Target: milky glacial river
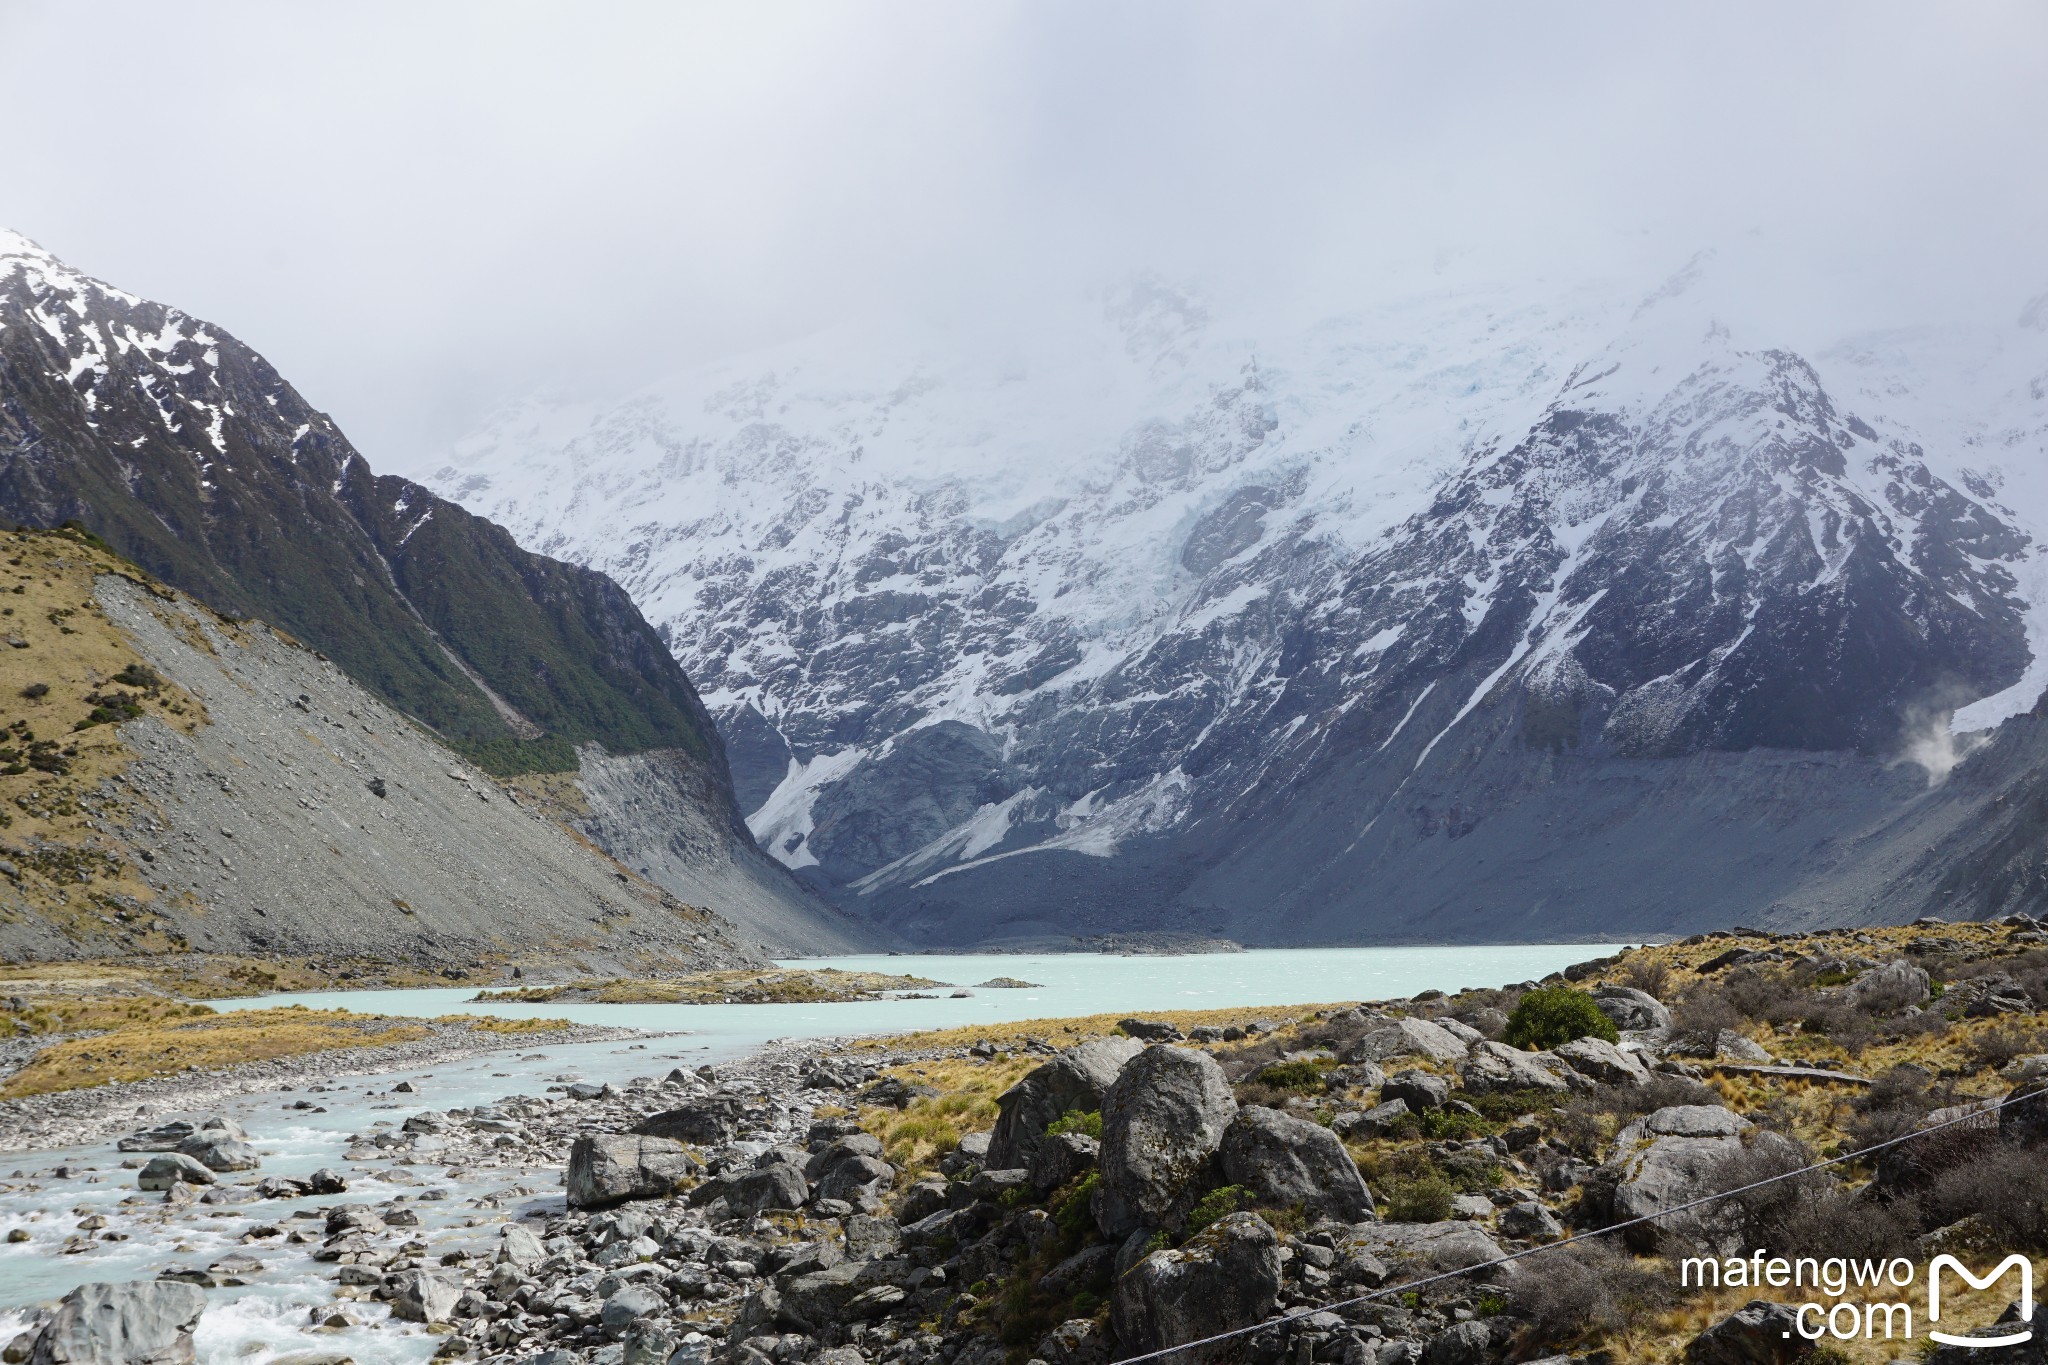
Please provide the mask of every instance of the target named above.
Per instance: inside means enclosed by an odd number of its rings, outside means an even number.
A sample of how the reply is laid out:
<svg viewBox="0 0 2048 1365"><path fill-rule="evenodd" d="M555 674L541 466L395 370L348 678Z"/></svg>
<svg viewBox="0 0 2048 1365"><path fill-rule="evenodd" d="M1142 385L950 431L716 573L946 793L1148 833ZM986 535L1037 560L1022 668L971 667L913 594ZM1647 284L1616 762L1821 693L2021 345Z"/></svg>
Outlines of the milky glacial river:
<svg viewBox="0 0 2048 1365"><path fill-rule="evenodd" d="M310 1261L311 1246L242 1239L259 1224L289 1227L296 1209L406 1195L434 1252L496 1241L498 1222L536 1204L560 1207L559 1172L537 1167L524 1181L497 1170L477 1179L418 1167L381 1171L345 1165L346 1136L420 1112L477 1104L574 1079L617 1082L745 1054L770 1040L877 1034L1072 1015L1365 1000L1523 981L1614 950L1612 944L1270 950L1163 958L1076 954L846 957L793 964L919 975L970 990L969 997L814 1005L472 1005L473 988L305 993L214 1003L223 1009L302 1005L426 1017L455 1012L548 1017L661 1032L671 1036L514 1051L337 1082L325 1091L262 1092L231 1099L185 1116L171 1109L137 1118L137 1125L222 1112L242 1123L265 1158L261 1174L294 1175L333 1165L351 1179L348 1195L224 1205L159 1226L156 1196L124 1206L136 1187L112 1145L0 1157L0 1177L20 1170L0 1194L0 1236L25 1228L28 1242L0 1242L0 1345L13 1336L21 1308L56 1298L83 1281L153 1278L166 1265L205 1267L234 1254L265 1263L245 1287L212 1288L197 1339L201 1361L262 1365L292 1352L346 1353L360 1362L426 1362L438 1340L417 1328L380 1327L382 1306L360 1305L366 1326L316 1334L309 1332L311 1309L331 1303L333 1267ZM127 1241L94 1240L86 1252L59 1254L81 1220L98 1213ZM998 975L1038 983L1029 989L976 989ZM296 1101L317 1102L324 1114L286 1109ZM416 1085L415 1094L390 1093L400 1079ZM61 1162L74 1168L65 1178L48 1173Z"/></svg>

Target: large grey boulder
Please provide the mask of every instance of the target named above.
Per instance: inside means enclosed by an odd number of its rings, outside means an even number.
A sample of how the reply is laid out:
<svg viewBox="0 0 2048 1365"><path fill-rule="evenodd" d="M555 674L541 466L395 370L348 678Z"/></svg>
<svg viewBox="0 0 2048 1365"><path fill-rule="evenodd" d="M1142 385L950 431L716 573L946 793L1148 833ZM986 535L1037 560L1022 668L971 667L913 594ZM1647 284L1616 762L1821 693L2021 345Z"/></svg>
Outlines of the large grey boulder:
<svg viewBox="0 0 2048 1365"><path fill-rule="evenodd" d="M1671 1026L1672 1018L1669 1008L1653 996L1639 989L1617 985L1601 985L1593 988L1591 994L1597 1007L1623 1032L1644 1032L1667 1029Z"/></svg>
<svg viewBox="0 0 2048 1365"><path fill-rule="evenodd" d="M87 1283L67 1294L33 1343L29 1365L185 1365L195 1359L192 1331L207 1305L204 1291L192 1284L170 1281L127 1283Z"/></svg>
<svg viewBox="0 0 2048 1365"><path fill-rule="evenodd" d="M616 1341L624 1338L635 1323L663 1311L666 1305L661 1295L648 1285L632 1284L620 1289L604 1302L600 1312L600 1328L606 1338Z"/></svg>
<svg viewBox="0 0 2048 1365"><path fill-rule="evenodd" d="M884 1155L883 1145L879 1138L864 1132L856 1132L835 1139L809 1157L804 1167L805 1176L814 1181L820 1179L835 1165L851 1157L860 1156L881 1159Z"/></svg>
<svg viewBox="0 0 2048 1365"><path fill-rule="evenodd" d="M733 1213L751 1216L770 1209L793 1210L802 1208L810 1196L809 1187L801 1171L791 1164L777 1163L742 1173L724 1184L724 1196Z"/></svg>
<svg viewBox="0 0 2048 1365"><path fill-rule="evenodd" d="M1118 1280L1111 1306L1111 1320L1123 1353L1137 1354L1175 1346L1263 1321L1275 1309L1281 1284L1281 1263L1277 1236L1263 1220L1248 1212L1224 1216L1180 1248L1152 1252ZM1240 1339L1181 1354L1176 1359L1198 1365L1243 1360L1247 1343Z"/></svg>
<svg viewBox="0 0 2048 1365"><path fill-rule="evenodd" d="M431 1271L413 1270L399 1273L389 1281L391 1316L396 1319L429 1324L446 1322L451 1318L461 1294L460 1284Z"/></svg>
<svg viewBox="0 0 2048 1365"><path fill-rule="evenodd" d="M1450 1083L1443 1077L1415 1069L1405 1069L1387 1078L1378 1089L1381 1103L1402 1101L1411 1112L1421 1113L1442 1107L1449 1099L1451 1091Z"/></svg>
<svg viewBox="0 0 2048 1365"><path fill-rule="evenodd" d="M1787 1365L1812 1353L1816 1344L1800 1334L1793 1305L1753 1300L1695 1337L1685 1348L1682 1358L1686 1365Z"/></svg>
<svg viewBox="0 0 2048 1365"><path fill-rule="evenodd" d="M1546 1242L1562 1236L1563 1228L1554 1215L1540 1201L1526 1200L1514 1204L1500 1210L1496 1222L1499 1231L1506 1236Z"/></svg>
<svg viewBox="0 0 2048 1365"><path fill-rule="evenodd" d="M999 1169L1029 1167L1047 1127L1070 1111L1100 1111L1104 1096L1123 1067L1143 1050L1143 1044L1133 1037L1095 1039L1079 1044L1026 1074L998 1099L999 1114L991 1132L986 1166Z"/></svg>
<svg viewBox="0 0 2048 1365"><path fill-rule="evenodd" d="M2048 1362L2048 1338L2040 1329L2048 1312L2044 1306L2013 1300L1994 1323L1970 1332L1955 1334L1963 1338L2000 1337L2031 1332L2029 1339L2006 1347L1944 1343L1921 1358L1925 1365L2043 1365Z"/></svg>
<svg viewBox="0 0 2048 1365"><path fill-rule="evenodd" d="M1091 1319L1070 1319L1055 1327L1042 1338L1035 1351L1035 1356L1050 1365L1107 1365L1109 1356L1108 1331Z"/></svg>
<svg viewBox="0 0 2048 1365"><path fill-rule="evenodd" d="M1345 1140L1362 1140L1380 1137L1391 1131L1413 1112L1404 1100L1391 1099L1362 1112L1356 1111L1340 1114L1333 1119L1331 1125L1333 1131Z"/></svg>
<svg viewBox="0 0 2048 1365"><path fill-rule="evenodd" d="M1373 1218L1373 1199L1356 1165L1338 1137L1327 1128L1262 1106L1242 1107L1223 1133L1220 1151L1225 1178L1250 1190L1259 1203L1279 1207L1303 1206L1311 1216L1332 1216L1349 1223Z"/></svg>
<svg viewBox="0 0 2048 1365"><path fill-rule="evenodd" d="M634 1125L633 1133L683 1143L710 1144L731 1140L737 1132L743 1106L739 1100L730 1096L710 1096L673 1109L656 1113Z"/></svg>
<svg viewBox="0 0 2048 1365"><path fill-rule="evenodd" d="M1602 1085L1639 1085L1648 1083L1650 1075L1640 1056L1599 1038L1583 1037L1557 1047L1552 1054L1578 1075Z"/></svg>
<svg viewBox="0 0 2048 1365"><path fill-rule="evenodd" d="M1195 1181L1215 1159L1224 1131L1237 1109L1231 1088L1219 1065L1205 1053L1160 1045L1144 1051L1127 1064L1104 1097L1098 1183L1091 1211L1106 1236L1122 1236L1142 1226L1162 1227L1176 1223L1193 1201Z"/></svg>
<svg viewBox="0 0 2048 1365"><path fill-rule="evenodd" d="M1450 1061L1465 1056L1468 1044L1433 1021L1403 1017L1370 1031L1345 1050L1341 1059L1347 1062L1384 1062L1398 1057L1417 1056L1437 1061Z"/></svg>
<svg viewBox="0 0 2048 1365"><path fill-rule="evenodd" d="M168 1189L175 1184L209 1185L215 1183L215 1174L195 1158L182 1153L170 1152L152 1157L141 1169L138 1175L138 1188L145 1191L160 1191Z"/></svg>
<svg viewBox="0 0 2048 1365"><path fill-rule="evenodd" d="M1456 1221L1436 1223L1359 1223L1341 1238L1335 1251L1340 1264L1373 1264L1414 1277L1466 1269L1497 1260L1506 1253L1501 1246L1473 1223ZM1473 1273L1475 1279L1488 1280L1514 1275L1517 1267L1512 1263Z"/></svg>
<svg viewBox="0 0 2048 1365"><path fill-rule="evenodd" d="M125 1153L174 1151L197 1131L197 1125L187 1120L176 1120L121 1138L116 1144L118 1150Z"/></svg>
<svg viewBox="0 0 2048 1365"><path fill-rule="evenodd" d="M1931 980L1928 972L1902 957L1882 966L1863 971L1843 988L1843 998L1860 1008L1881 1012L1894 1012L1916 1005L1924 1005L1931 997Z"/></svg>
<svg viewBox="0 0 2048 1365"><path fill-rule="evenodd" d="M203 1128L180 1144L178 1151L195 1159L214 1172L228 1172L257 1169L261 1163L257 1149L246 1141L216 1129Z"/></svg>
<svg viewBox="0 0 2048 1365"><path fill-rule="evenodd" d="M1423 1354L1422 1365L1489 1365L1500 1358L1499 1337L1506 1335L1497 1331L1495 1320L1475 1319L1454 1325L1430 1341Z"/></svg>
<svg viewBox="0 0 2048 1365"><path fill-rule="evenodd" d="M1717 1033L1713 1047L1713 1057L1718 1060L1749 1064L1769 1064L1771 1057L1767 1050L1752 1039L1734 1029L1722 1029Z"/></svg>
<svg viewBox="0 0 2048 1365"><path fill-rule="evenodd" d="M1522 1090L1565 1091L1571 1087L1560 1073L1566 1069L1550 1055L1528 1053L1498 1042L1486 1041L1471 1047L1468 1058L1457 1068L1465 1089L1478 1093L1498 1093Z"/></svg>
<svg viewBox="0 0 2048 1365"><path fill-rule="evenodd" d="M635 1134L604 1134L577 1138L572 1145L564 1178L568 1205L579 1208L601 1208L635 1199L658 1198L674 1194L683 1182L700 1171L700 1164L678 1142Z"/></svg>
<svg viewBox="0 0 2048 1365"><path fill-rule="evenodd" d="M895 1167L875 1157L854 1155L832 1165L818 1181L815 1190L815 1197L820 1200L835 1199L858 1205L873 1201L886 1192L895 1176Z"/></svg>
<svg viewBox="0 0 2048 1365"><path fill-rule="evenodd" d="M1727 1160L1748 1148L1776 1146L1791 1150L1791 1143L1777 1135L1758 1131L1750 1121L1718 1105L1669 1106L1628 1124L1617 1135L1614 1155L1604 1172L1614 1185L1613 1214L1617 1220L1646 1218L1720 1189L1720 1169ZM1706 1207L1675 1219L1644 1223L1627 1228L1622 1235L1632 1248L1648 1253L1674 1238L1695 1242L1728 1256L1740 1253L1739 1209L1732 1205Z"/></svg>
<svg viewBox="0 0 2048 1365"><path fill-rule="evenodd" d="M500 1245L497 1255L497 1261L517 1265L526 1265L540 1262L546 1258L547 1253L538 1235L526 1226L515 1223L508 1223L502 1228Z"/></svg>
<svg viewBox="0 0 2048 1365"><path fill-rule="evenodd" d="M1041 1138L1028 1169L1031 1183L1041 1191L1051 1191L1084 1174L1096 1166L1100 1148L1099 1140L1081 1133L1063 1133L1059 1135Z"/></svg>

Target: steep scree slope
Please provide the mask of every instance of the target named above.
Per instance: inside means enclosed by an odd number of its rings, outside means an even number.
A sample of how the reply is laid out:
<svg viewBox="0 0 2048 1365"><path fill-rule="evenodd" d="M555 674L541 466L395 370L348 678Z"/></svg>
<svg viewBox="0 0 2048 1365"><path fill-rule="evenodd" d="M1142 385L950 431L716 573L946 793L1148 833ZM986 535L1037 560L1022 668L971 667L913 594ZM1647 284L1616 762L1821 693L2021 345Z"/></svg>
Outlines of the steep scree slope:
<svg viewBox="0 0 2048 1365"><path fill-rule="evenodd" d="M686 676L619 587L599 573L523 551L502 529L402 478L375 476L330 419L312 409L261 357L217 327L81 275L17 235L0 232L0 515L43 527L76 519L151 573L231 615L261 617L316 645L365 686L493 774L577 770L580 754L628 754L687 811L693 857L642 865L686 901L717 905L781 950L830 951L858 936L756 851L731 800L722 744ZM678 828L638 829L614 806L601 824L643 846L681 839Z"/></svg>
<svg viewBox="0 0 2048 1365"><path fill-rule="evenodd" d="M186 950L436 967L517 962L566 968L692 968L750 959L733 925L636 878L545 816L517 804L489 778L356 686L334 665L261 624L229 622L173 591L134 577L124 564L68 532L0 535L0 590L9 647L0 651L0 706L8 731L0 777L0 954L12 960L134 955Z"/></svg>

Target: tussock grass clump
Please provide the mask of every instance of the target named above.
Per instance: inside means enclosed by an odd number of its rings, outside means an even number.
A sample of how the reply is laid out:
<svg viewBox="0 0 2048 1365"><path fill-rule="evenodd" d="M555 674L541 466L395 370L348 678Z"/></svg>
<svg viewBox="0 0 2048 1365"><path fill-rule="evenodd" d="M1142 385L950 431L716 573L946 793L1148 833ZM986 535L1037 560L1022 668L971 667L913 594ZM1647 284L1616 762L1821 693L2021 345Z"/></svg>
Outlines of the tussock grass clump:
<svg viewBox="0 0 2048 1365"><path fill-rule="evenodd" d="M859 1119L862 1129L882 1140L887 1160L899 1170L899 1184L909 1184L934 1170L939 1160L956 1147L963 1136L992 1128L998 1113L997 1098L1042 1059L1034 1057L1006 1057L982 1063L958 1059L942 1059L886 1069L885 1073L909 1083L934 1087L939 1095L918 1097L902 1110L879 1106L862 1110Z"/></svg>

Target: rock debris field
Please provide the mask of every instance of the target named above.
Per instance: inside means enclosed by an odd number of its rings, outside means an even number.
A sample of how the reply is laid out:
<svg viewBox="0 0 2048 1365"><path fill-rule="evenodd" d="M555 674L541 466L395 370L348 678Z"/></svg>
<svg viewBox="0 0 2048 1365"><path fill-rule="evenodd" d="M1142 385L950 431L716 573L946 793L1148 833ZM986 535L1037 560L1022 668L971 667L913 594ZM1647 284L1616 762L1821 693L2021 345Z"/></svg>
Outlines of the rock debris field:
<svg viewBox="0 0 2048 1365"><path fill-rule="evenodd" d="M1547 983L1338 1008L1283 1026L1181 1026L1152 1018L1062 1046L1028 1034L926 1047L825 1042L772 1046L742 1062L607 1083L561 1076L543 1092L371 1123L330 1168L271 1176L238 1124L201 1117L137 1126L116 1169L71 1165L16 1173L12 1189L41 1191L52 1216L79 1181L132 1182L134 1193L77 1223L60 1252L145 1236L186 1256L146 1279L91 1283L22 1315L7 1361L231 1359L238 1343L208 1323L267 1282L295 1284L293 1348L266 1345L266 1362L440 1358L564 1365L1097 1364L1251 1328L1174 1360L1343 1365L1464 1365L1500 1359L1774 1361L1797 1358L1789 1308L1740 1291L1705 1300L1666 1356L1614 1350L1687 1320L1656 1288L1671 1257L1795 1245L1814 1225L1916 1258L1997 1240L2002 1208L2038 1195L2048 1104L2037 1098L2048 1055L1988 1056L2033 983L2031 922L1926 951L1844 958L1840 944L1782 936L1728 947L1702 937L1654 962L1605 959ZM1874 1076L1770 1041L1814 1034L1728 1013L1751 979L1872 1035L1862 1056L1937 1039L1984 1056L1944 1088L1892 1064ZM1947 1124L1945 1146L1798 1179L1772 1200L1738 1199L1504 1265L1503 1257L1812 1163L1818 1115L1854 1134ZM1547 1045L1503 1037L1565 1015L1581 1029ZM1994 980L1966 966L2006 948L2009 969ZM1474 1273L1406 1293L1403 1284L1465 1268ZM1661 993L1609 980L1626 969ZM318 1107L318 1085L285 1107Z"/></svg>

